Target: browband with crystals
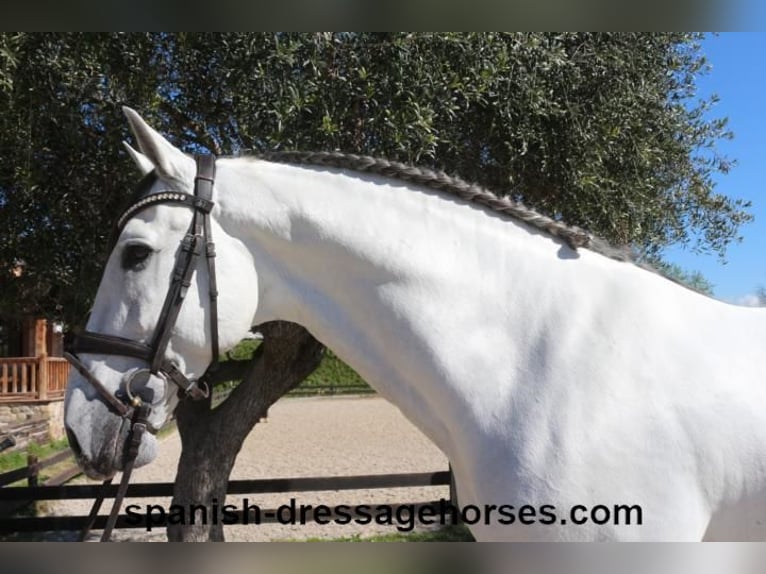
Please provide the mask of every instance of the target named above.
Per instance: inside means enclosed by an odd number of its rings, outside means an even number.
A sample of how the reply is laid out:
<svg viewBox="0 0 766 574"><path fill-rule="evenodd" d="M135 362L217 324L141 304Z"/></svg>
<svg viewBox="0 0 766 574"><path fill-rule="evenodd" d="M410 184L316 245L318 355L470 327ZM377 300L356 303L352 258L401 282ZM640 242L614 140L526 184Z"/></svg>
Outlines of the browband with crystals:
<svg viewBox="0 0 766 574"><path fill-rule="evenodd" d="M150 194L139 200L129 207L119 218L117 222L117 231L121 231L125 224L140 211L159 203L175 203L199 209L205 213L210 213L214 206L214 202L208 200L200 197L180 192L167 191Z"/></svg>

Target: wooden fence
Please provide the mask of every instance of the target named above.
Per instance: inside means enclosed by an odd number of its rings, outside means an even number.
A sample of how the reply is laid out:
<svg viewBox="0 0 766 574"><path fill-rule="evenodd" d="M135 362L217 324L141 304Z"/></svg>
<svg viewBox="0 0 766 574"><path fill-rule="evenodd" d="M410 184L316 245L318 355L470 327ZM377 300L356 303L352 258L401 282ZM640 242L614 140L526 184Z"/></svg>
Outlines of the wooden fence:
<svg viewBox="0 0 766 574"><path fill-rule="evenodd" d="M27 479L29 487L35 487L39 485L40 471L53 465L61 463L74 456L70 449L66 449L40 461L37 456L31 454L27 456L27 466L19 468L0 474L0 488L19 481ZM83 472L73 463L70 467L47 480L43 483L48 486L62 484Z"/></svg>
<svg viewBox="0 0 766 574"><path fill-rule="evenodd" d="M68 362L64 359L59 357L14 357L10 358L0 358L0 402L15 402L43 400L57 400L63 398L66 387L69 368Z"/></svg>
<svg viewBox="0 0 766 574"><path fill-rule="evenodd" d="M300 385L288 392L288 396L341 395L358 395L375 394L377 391L366 385L352 385L336 384L331 382L327 385Z"/></svg>
<svg viewBox="0 0 766 574"><path fill-rule="evenodd" d="M42 460L34 455L27 455L27 466L0 474L0 487L4 487L22 480L26 480L28 489L40 486L40 471L44 469L63 462L73 457L73 453L67 449ZM53 476L44 481L43 486L56 486L61 485L82 473L81 469L73 463ZM11 500L0 499L0 516L5 516L32 502L34 498L28 495L22 495ZM18 491L24 493L26 488L0 488L0 492L8 490Z"/></svg>
<svg viewBox="0 0 766 574"><path fill-rule="evenodd" d="M426 473L325 477L280 478L228 481L227 494L267 494L432 486L450 486L449 500L454 500L454 484L450 470ZM30 486L0 488L0 504L24 504L30 501L48 500L94 499L103 492L107 498L114 498L118 485L54 485L55 480L66 475L69 470L49 480L42 487L30 481ZM88 516L15 517L0 517L0 533L55 531L79 531L86 525ZM169 497L173 495L174 483L135 483L128 487L126 498L159 497ZM255 510L236 512L237 524L251 524L280 522L278 509L262 509L256 519ZM0 485L30 477L48 462L44 461L0 475ZM143 521L136 521L126 514L120 514L116 524L116 528L147 528ZM439 501L390 504L392 511L405 506L411 511L416 512L423 507L437 507ZM94 525L94 529L104 529L107 517L100 514ZM159 517L156 522L153 515L152 527L167 526L166 516ZM349 505L349 512L343 515L356 516L353 505ZM315 519L312 510L305 515L306 521ZM322 519L334 518L323 514ZM60 454L53 458L64 456Z"/></svg>

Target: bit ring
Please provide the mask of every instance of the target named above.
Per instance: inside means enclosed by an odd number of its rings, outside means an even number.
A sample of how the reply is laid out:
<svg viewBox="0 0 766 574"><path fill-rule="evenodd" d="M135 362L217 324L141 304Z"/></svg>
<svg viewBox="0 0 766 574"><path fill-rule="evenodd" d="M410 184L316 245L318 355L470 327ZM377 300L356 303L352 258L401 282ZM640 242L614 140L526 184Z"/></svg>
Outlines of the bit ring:
<svg viewBox="0 0 766 574"><path fill-rule="evenodd" d="M138 394L138 390L135 394L131 387L139 376L146 376L146 382L150 379L152 375L151 370L144 368L135 371L128 376L125 386L125 390L130 404L136 408L145 402L143 398ZM160 374L157 374L156 377L162 380L163 386L160 398L151 402L149 406L155 406L164 401L167 395L168 386L166 378Z"/></svg>

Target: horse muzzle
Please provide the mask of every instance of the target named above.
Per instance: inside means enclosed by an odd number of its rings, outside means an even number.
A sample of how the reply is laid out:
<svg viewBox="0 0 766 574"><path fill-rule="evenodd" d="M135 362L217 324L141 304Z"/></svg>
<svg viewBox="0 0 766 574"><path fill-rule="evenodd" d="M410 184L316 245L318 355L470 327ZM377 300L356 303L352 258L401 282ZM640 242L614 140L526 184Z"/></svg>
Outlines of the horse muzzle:
<svg viewBox="0 0 766 574"><path fill-rule="evenodd" d="M134 409L135 417L117 417L100 401L88 401L82 393L74 393L69 399L73 403L86 402L87 406L79 405L70 412L78 412L78 417L69 416L65 421L65 428L70 447L74 454L78 464L90 478L101 479L111 478L116 472L123 470L129 457L133 457L135 466L143 466L156 458L157 449L156 440L147 421L148 407ZM131 449L131 439L135 434L136 424L143 425L137 443Z"/></svg>

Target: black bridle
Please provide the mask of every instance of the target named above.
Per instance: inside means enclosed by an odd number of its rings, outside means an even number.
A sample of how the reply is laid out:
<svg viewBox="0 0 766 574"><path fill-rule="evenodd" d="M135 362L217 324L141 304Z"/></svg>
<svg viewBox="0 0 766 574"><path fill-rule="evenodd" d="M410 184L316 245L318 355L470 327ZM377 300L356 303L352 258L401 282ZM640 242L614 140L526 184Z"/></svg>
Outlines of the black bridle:
<svg viewBox="0 0 766 574"><path fill-rule="evenodd" d="M141 211L158 204L175 204L188 206L193 209L192 221L177 254L169 288L153 336L149 342L137 341L116 336L86 331L75 335L64 356L95 389L108 407L122 417L132 422L124 451L123 478L101 541L108 540L128 484L143 433L151 429L147 423L152 409L132 387L133 383L148 373L177 385L180 394L198 400L209 397L209 387L206 381L207 375L218 367L219 345L218 341L217 286L215 267L215 246L212 240L210 214L214 206L212 195L215 173L215 157L211 155L198 155L193 195L171 190L166 190L145 195L136 201L122 214L117 223L117 236L128 221ZM207 263L209 290L212 361L205 374L198 380L192 380L179 370L175 364L165 356L168 343L200 257L204 251ZM139 359L148 364L148 369L140 369L132 373L124 383L124 388L113 395L98 378L91 373L79 357L81 353L127 356ZM82 533L83 540L91 527L102 501L102 497L97 499L91 512L90 523Z"/></svg>

